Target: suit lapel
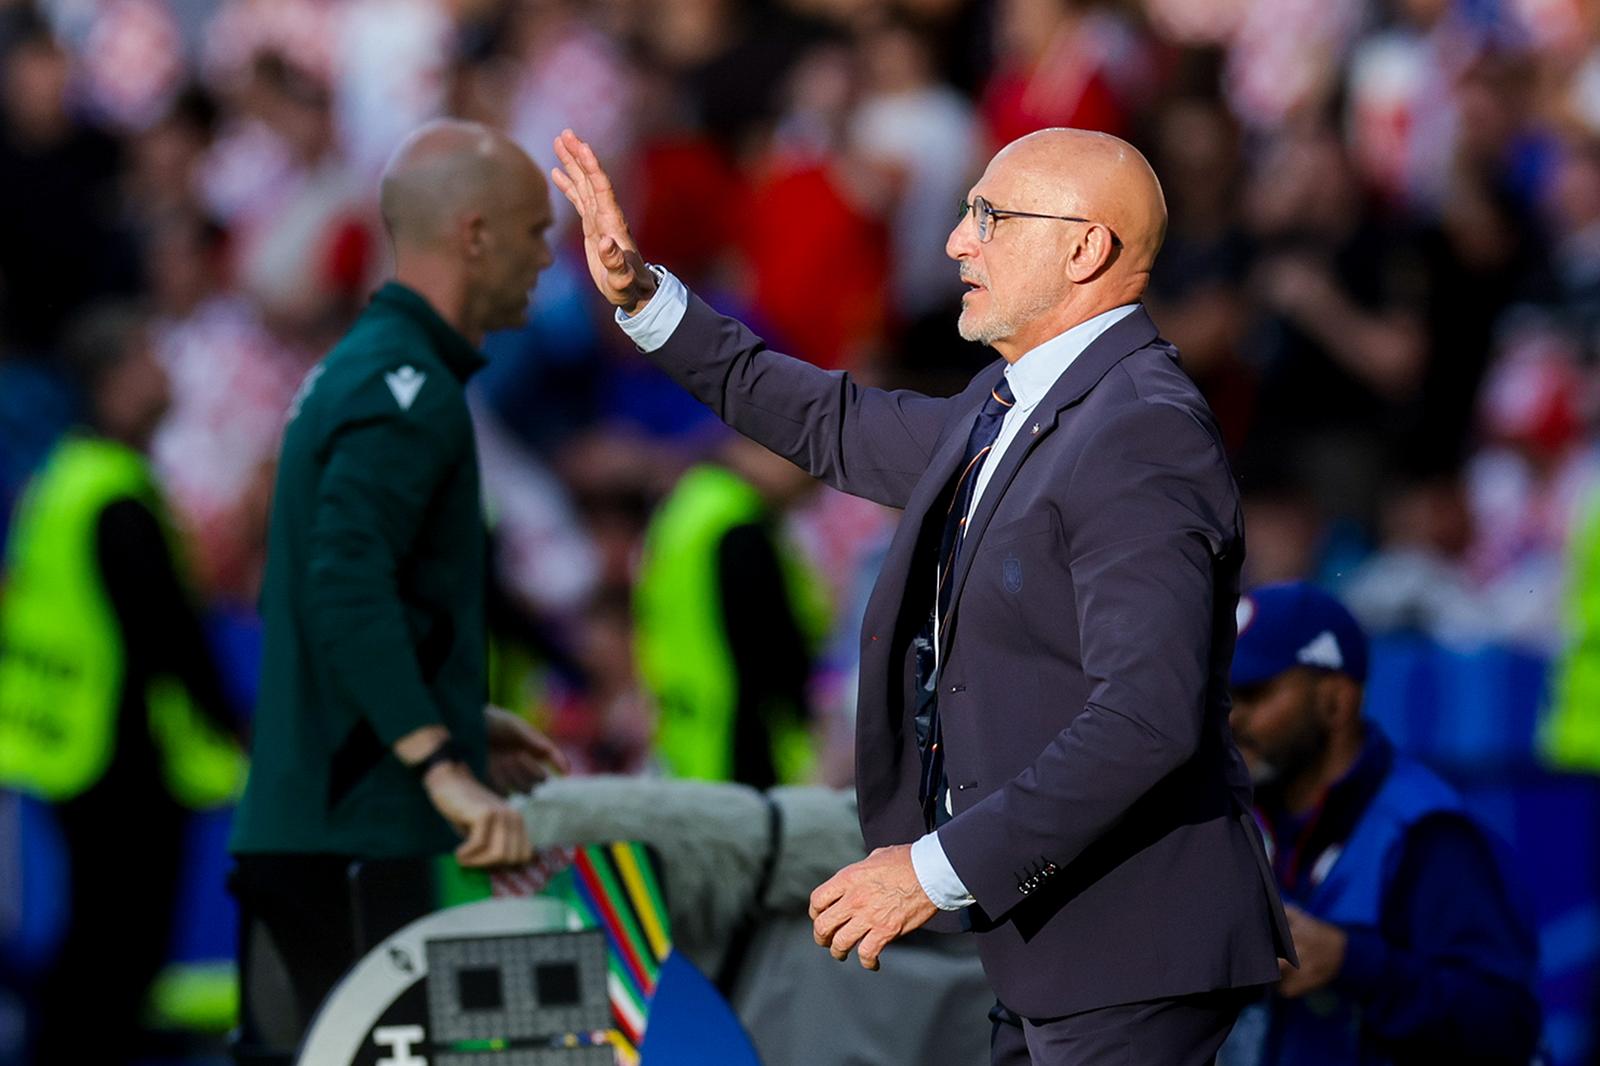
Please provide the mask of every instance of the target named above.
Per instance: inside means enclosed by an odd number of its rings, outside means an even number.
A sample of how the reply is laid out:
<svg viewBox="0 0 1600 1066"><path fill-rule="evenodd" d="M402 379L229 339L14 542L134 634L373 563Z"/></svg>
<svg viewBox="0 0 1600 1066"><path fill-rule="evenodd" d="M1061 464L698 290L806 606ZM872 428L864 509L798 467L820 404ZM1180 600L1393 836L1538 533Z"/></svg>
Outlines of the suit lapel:
<svg viewBox="0 0 1600 1066"><path fill-rule="evenodd" d="M968 523L953 579L950 615L940 632L941 658L947 652L962 591L981 540L1005 492L1029 454L1057 427L1061 412L1081 400L1122 358L1146 346L1159 335L1142 304L1099 336L1066 369L1034 409L1002 455ZM966 439L959 431L951 436Z"/></svg>
<svg viewBox="0 0 1600 1066"><path fill-rule="evenodd" d="M918 553L917 546L930 519L942 523L948 501L947 490L963 456L970 428L983 404L985 389L950 424L949 432L933 453L927 470L915 487L903 511L885 558L883 569L869 599L866 616L870 625L882 625L881 618L897 618L907 598L915 594L912 583L926 578L928 596L932 597L935 581L934 574L918 575L910 572ZM981 372L980 377L999 379L1002 363Z"/></svg>

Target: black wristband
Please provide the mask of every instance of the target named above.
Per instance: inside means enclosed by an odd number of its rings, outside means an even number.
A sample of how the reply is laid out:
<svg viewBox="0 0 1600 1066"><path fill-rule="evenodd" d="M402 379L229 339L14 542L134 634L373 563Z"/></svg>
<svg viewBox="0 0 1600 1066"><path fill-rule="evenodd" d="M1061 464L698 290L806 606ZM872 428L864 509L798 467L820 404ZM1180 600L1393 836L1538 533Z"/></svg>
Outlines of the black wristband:
<svg viewBox="0 0 1600 1066"><path fill-rule="evenodd" d="M431 769L443 763L460 763L465 765L468 761L466 751L453 737L446 737L426 757L409 767L419 779L424 778Z"/></svg>

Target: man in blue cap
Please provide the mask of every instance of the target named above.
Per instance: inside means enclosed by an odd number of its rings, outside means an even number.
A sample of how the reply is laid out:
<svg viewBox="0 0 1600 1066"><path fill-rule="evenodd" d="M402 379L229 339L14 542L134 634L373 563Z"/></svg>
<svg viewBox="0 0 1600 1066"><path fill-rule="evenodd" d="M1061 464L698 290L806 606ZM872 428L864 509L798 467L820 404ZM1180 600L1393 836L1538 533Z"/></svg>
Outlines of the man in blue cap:
<svg viewBox="0 0 1600 1066"><path fill-rule="evenodd" d="M1243 1017L1219 1062L1304 1066L1425 1062L1528 1064L1535 1051L1541 1020L1532 988L1537 942L1509 881L1503 849L1469 817L1459 796L1434 773L1400 753L1361 712L1368 660L1368 639L1343 605L1311 583L1292 583L1262 587L1240 598L1230 723L1256 783L1257 810L1280 885L1300 966L1283 965L1283 979L1268 999Z"/></svg>

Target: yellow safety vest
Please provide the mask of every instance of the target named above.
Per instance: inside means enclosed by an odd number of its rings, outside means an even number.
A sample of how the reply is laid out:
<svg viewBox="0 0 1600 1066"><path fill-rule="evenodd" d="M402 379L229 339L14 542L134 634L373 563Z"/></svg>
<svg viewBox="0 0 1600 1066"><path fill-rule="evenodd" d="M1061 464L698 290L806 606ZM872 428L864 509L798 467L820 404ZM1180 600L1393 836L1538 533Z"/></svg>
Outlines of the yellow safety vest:
<svg viewBox="0 0 1600 1066"><path fill-rule="evenodd" d="M1569 771L1600 772L1600 495L1590 501L1587 512L1571 540L1567 589L1567 645L1553 669L1551 703L1538 740L1545 756L1556 768Z"/></svg>
<svg viewBox="0 0 1600 1066"><path fill-rule="evenodd" d="M0 601L0 785L59 803L82 793L102 778L115 752L119 700L124 679L125 653L121 632L101 576L96 549L97 524L105 506L127 497L143 503L166 526L165 509L146 460L130 448L101 439L73 435L57 446L25 492L13 522ZM155 677L145 692L149 727L162 757L164 781L174 798L192 810L218 807L235 799L244 778L244 758L233 738L215 729L195 707L183 686L171 677Z"/></svg>
<svg viewBox="0 0 1600 1066"><path fill-rule="evenodd" d="M731 529L760 520L766 509L756 489L725 468L708 464L689 469L656 514L646 534L644 557L635 595L636 650L642 678L659 706L655 749L673 776L704 780L729 780L733 772L737 680L720 605L717 546ZM782 783L807 781L816 760L814 745L799 708L784 708L768 724L774 770ZM827 630L828 613L821 580L792 552L780 550L779 557L796 622L815 647Z"/></svg>

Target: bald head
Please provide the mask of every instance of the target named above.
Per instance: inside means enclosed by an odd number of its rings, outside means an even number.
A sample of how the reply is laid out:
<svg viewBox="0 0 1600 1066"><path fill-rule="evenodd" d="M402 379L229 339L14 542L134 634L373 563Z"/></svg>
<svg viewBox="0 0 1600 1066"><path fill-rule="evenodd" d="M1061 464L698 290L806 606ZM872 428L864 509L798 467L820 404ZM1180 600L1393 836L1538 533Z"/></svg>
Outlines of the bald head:
<svg viewBox="0 0 1600 1066"><path fill-rule="evenodd" d="M444 120L426 124L405 140L383 173L380 199L382 214L395 249L396 279L416 290L469 338L477 339L489 330L515 328L524 322L530 294L540 272L554 261L547 237L553 219L548 188L542 171L521 148L500 133L478 123Z"/></svg>
<svg viewBox="0 0 1600 1066"><path fill-rule="evenodd" d="M1013 362L1039 344L1096 315L1141 299L1165 232L1167 215L1161 187L1145 158L1128 143L1110 135L1073 129L1048 129L1015 140L994 157L971 192L971 207L986 202L988 214L966 213L945 245L948 256L959 261L962 280L969 284L958 326L962 337L990 345Z"/></svg>
<svg viewBox="0 0 1600 1066"><path fill-rule="evenodd" d="M991 161L990 172L1000 167L1011 173L1015 188L1027 196L1032 210L1074 215L1102 223L1123 242L1120 256L1108 269L1107 274L1148 275L1165 236L1168 215L1160 183L1146 158L1131 144L1107 133L1054 127L1029 134L1009 144Z"/></svg>
<svg viewBox="0 0 1600 1066"><path fill-rule="evenodd" d="M384 171L379 202L386 227L396 246L431 246L450 239L463 215L489 215L500 209L510 195L531 187L546 195L544 175L520 147L495 130L477 123L441 119L419 128L404 141Z"/></svg>

